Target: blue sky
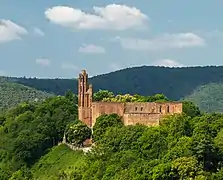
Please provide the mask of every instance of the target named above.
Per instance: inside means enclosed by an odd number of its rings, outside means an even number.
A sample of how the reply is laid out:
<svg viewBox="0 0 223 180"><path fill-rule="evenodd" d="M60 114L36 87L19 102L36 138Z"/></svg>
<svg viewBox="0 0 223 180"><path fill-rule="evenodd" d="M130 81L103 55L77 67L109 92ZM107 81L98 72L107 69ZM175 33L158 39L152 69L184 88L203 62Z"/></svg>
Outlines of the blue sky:
<svg viewBox="0 0 223 180"><path fill-rule="evenodd" d="M64 77L72 78L77 76L81 69L86 69L91 76L133 66L150 65L172 66L223 65L223 55L222 51L223 43L223 23L222 19L223 15L223 0L217 0L208 1L200 0L170 0L166 1L162 0L133 0L74 0L35 1L25 0L0 0L0 75L15 76L40 77Z"/></svg>

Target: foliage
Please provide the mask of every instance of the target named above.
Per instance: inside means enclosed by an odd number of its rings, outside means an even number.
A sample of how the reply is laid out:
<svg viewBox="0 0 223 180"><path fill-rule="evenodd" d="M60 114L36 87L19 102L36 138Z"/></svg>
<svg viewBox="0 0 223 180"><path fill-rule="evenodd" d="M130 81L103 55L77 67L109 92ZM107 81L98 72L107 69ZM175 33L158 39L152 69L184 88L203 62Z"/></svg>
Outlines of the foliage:
<svg viewBox="0 0 223 180"><path fill-rule="evenodd" d="M196 106L193 102L189 101L183 101L183 112L187 114L189 116L193 117L200 116L201 114L199 107Z"/></svg>
<svg viewBox="0 0 223 180"><path fill-rule="evenodd" d="M2 180L9 179L10 175L16 171L11 178L24 178L25 171L20 168L25 166L29 168L31 166L43 155L47 152L48 149L62 141L63 136L66 126L71 122L77 119L77 106L73 102L73 100L67 97L57 96L59 97L52 97L47 99L41 103L21 103L15 108L10 109L0 116L5 120L0 127L0 172L3 171L1 178Z"/></svg>
<svg viewBox="0 0 223 180"><path fill-rule="evenodd" d="M7 81L0 80L0 112L2 108L3 109L13 107L22 102L26 101L28 102L41 101L49 97L53 96L54 95L45 92L39 91L29 87L24 86L20 84L7 82Z"/></svg>
<svg viewBox="0 0 223 180"><path fill-rule="evenodd" d="M163 180L181 180L185 179L204 180L216 178L217 179L222 179L223 158L221 149L222 143L223 115L219 114L205 114L193 117L185 114L180 115L175 115L166 117L159 127L148 127L140 125L130 126L113 126L105 125L105 130L97 141L97 145L87 156L84 166L73 171L74 174L78 174L80 179L115 179L140 179ZM106 122L108 116L100 116L100 122Z"/></svg>
<svg viewBox="0 0 223 180"><path fill-rule="evenodd" d="M123 124L120 117L116 114L111 114L109 115L105 114L101 116L99 116L96 120L96 122L93 128L93 136L95 141L99 140L100 139L103 137L104 133L108 128L112 127L123 126Z"/></svg>
<svg viewBox="0 0 223 180"><path fill-rule="evenodd" d="M208 114L200 113L199 109L191 102L185 101L183 106L184 110L183 114L168 116L160 122L160 126L150 127L141 125L129 126L124 126L120 118L117 114L103 115L97 118L93 131L93 137L96 142L91 151L87 153L80 151L74 151L70 149L65 145L61 145L57 146L62 139L65 131L68 136L68 141L79 144L91 135L88 128L77 120L77 103L76 96L70 91L63 96L47 98L45 101L36 103L26 102L20 104L16 107L1 113L0 118L0 179L60 179L69 180L73 179L82 180L101 179L105 180L109 179L116 180L123 179L171 180L192 179L196 180L219 179L223 179L223 149L222 145L223 131L223 114L218 113ZM150 96L151 101L159 99L165 99L163 95L156 95L154 99ZM140 101L142 97L137 95L133 96ZM123 96L126 102L130 96Z"/></svg>
<svg viewBox="0 0 223 180"><path fill-rule="evenodd" d="M94 101L101 101L105 98L113 98L114 96L113 92L109 92L108 90L99 90L99 91L94 93L93 98Z"/></svg>
<svg viewBox="0 0 223 180"><path fill-rule="evenodd" d="M67 147L68 146L61 144L63 145L56 146L52 148L49 152L49 153L44 156L32 167L31 171L33 175L33 179L43 180L48 179L53 180L57 180L59 176L63 174L67 174L72 173L72 170L83 165L84 161L84 156L82 152L77 151L73 151Z"/></svg>
<svg viewBox="0 0 223 180"><path fill-rule="evenodd" d="M217 148L219 148L220 151L223 155L223 129L221 129L218 133L214 140L214 142Z"/></svg>
<svg viewBox="0 0 223 180"><path fill-rule="evenodd" d="M102 101L107 102L166 102L170 101L169 99L162 94L156 94L152 96L146 96L134 95L126 94L124 95L119 95L108 97L104 97L102 100ZM100 92L101 91L97 92L100 93Z"/></svg>
<svg viewBox="0 0 223 180"><path fill-rule="evenodd" d="M211 113L214 112L223 112L223 98L222 94L223 90L223 83L212 83L201 86L200 86L193 90L193 92L188 96L182 99L190 101L196 104L201 110L202 111Z"/></svg>
<svg viewBox="0 0 223 180"><path fill-rule="evenodd" d="M28 168L26 167L22 167L22 168L15 172L13 174L10 178L9 180L29 180L33 178L32 174Z"/></svg>
<svg viewBox="0 0 223 180"><path fill-rule="evenodd" d="M67 142L75 146L79 146L77 147L83 146L83 142L91 137L91 130L87 125L80 121L72 123L71 123L67 128L65 132L66 136L66 138Z"/></svg>

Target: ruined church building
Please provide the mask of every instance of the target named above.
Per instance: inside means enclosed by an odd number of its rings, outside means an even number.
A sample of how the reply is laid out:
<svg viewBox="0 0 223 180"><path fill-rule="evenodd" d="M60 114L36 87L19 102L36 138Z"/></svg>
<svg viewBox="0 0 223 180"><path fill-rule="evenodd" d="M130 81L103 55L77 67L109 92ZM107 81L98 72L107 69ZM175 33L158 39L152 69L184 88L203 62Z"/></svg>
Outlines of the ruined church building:
<svg viewBox="0 0 223 180"><path fill-rule="evenodd" d="M96 121L96 118L104 114L110 114L114 113L118 114L122 118L124 125L134 125L138 123L150 126L159 125L160 119L164 116L169 114L170 115L177 113L182 113L182 102L167 102L163 103L159 102L125 102L127 103L119 102L93 102L93 92L92 85L88 85L88 75L84 69L80 75L79 73L78 84L78 118L85 123L90 127L93 127Z"/></svg>

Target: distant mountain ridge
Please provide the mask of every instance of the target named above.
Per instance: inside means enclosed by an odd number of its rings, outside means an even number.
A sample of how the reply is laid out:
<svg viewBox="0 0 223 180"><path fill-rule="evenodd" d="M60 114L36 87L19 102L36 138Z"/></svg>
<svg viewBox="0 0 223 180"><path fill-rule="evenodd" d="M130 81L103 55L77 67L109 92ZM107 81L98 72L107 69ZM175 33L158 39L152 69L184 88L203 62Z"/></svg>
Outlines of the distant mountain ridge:
<svg viewBox="0 0 223 180"><path fill-rule="evenodd" d="M136 67L124 69L109 73L95 76L89 79L90 83L92 83L94 91L101 89L106 89L115 93L116 94L124 94L128 93L133 94L148 95L152 95L157 93L161 93L165 94L169 98L174 100L178 100L184 97L190 95L197 87L211 83L223 83L223 66L190 67L174 68L163 67L147 66L143 66L139 67ZM60 95L64 95L64 94L69 88L75 93L77 93L77 79L48 79L26 78L8 78L8 80L32 87L36 89Z"/></svg>
<svg viewBox="0 0 223 180"><path fill-rule="evenodd" d="M209 112L223 112L223 86L223 66L190 67L176 68L159 67L149 66L143 66L141 67L137 67L129 68L95 76L89 79L90 83L92 83L94 92L100 89L105 89L113 92L116 94L124 94L128 93L130 94L151 95L159 93L163 94L172 100L188 100L193 102L199 106L201 110ZM20 102L34 99L31 97L39 97L40 100L53 94L58 95L64 95L69 88L72 92L77 93L77 79L48 79L28 78L6 77L0 77L0 82L6 82L12 86L20 87L16 90L10 90L4 89L1 93L2 99L0 102L0 107L15 105ZM0 83L0 88L5 87ZM29 92L29 96L27 96L27 92ZM8 93L8 90L12 95Z"/></svg>

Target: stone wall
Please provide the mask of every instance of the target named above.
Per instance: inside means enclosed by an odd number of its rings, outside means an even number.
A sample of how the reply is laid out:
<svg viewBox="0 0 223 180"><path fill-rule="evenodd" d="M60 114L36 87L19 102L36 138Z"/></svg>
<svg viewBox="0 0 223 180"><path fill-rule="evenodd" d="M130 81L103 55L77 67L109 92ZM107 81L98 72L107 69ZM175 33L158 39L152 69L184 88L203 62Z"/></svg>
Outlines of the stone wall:
<svg viewBox="0 0 223 180"><path fill-rule="evenodd" d="M157 103L156 105L156 103L142 102L129 102L125 103L125 114L130 114L135 113L133 114L139 113L137 114L148 113L158 113Z"/></svg>
<svg viewBox="0 0 223 180"><path fill-rule="evenodd" d="M92 126L92 115L91 108L89 107L78 107L78 119L79 119L90 127Z"/></svg>
<svg viewBox="0 0 223 180"><path fill-rule="evenodd" d="M156 103L158 102L127 102L125 106L125 114L128 113L149 113L153 114L155 113L164 114L168 114L181 113L182 111L182 103L174 102Z"/></svg>
<svg viewBox="0 0 223 180"><path fill-rule="evenodd" d="M159 125L160 115L161 114L153 114L146 113L142 114L124 114L123 119L125 125L130 125L141 124L149 126L154 126Z"/></svg>
<svg viewBox="0 0 223 180"><path fill-rule="evenodd" d="M123 117L124 113L124 111L125 103L111 102L93 102L92 105L92 125L93 127L96 121L96 118L104 114L110 114L115 113L122 117Z"/></svg>
<svg viewBox="0 0 223 180"><path fill-rule="evenodd" d="M143 124L151 126L159 124L159 120L164 116L169 114L180 113L182 112L182 103L174 102L167 103L143 102L130 102L126 103L112 102L93 102L92 105L92 125L93 127L95 123L97 118L98 117L104 114L110 114L115 113L119 115L123 119L123 123L126 125L133 125L139 123L139 124Z"/></svg>

